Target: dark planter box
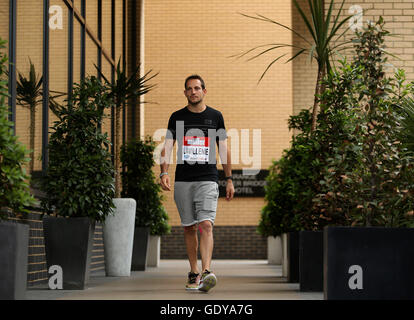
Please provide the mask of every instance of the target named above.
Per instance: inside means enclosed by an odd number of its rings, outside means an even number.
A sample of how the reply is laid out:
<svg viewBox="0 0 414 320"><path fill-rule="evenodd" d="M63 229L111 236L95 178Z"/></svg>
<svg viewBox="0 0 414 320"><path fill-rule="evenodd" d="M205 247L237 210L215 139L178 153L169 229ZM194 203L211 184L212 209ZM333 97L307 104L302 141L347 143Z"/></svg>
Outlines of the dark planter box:
<svg viewBox="0 0 414 320"><path fill-rule="evenodd" d="M89 267L91 259L95 222L86 217L76 218L69 218L44 216L43 220L46 257L48 271L51 265L58 265L62 268L63 276L63 290L74 290L85 289L89 279Z"/></svg>
<svg viewBox="0 0 414 320"><path fill-rule="evenodd" d="M288 282L292 283L296 283L299 282L299 232L289 232L287 235L287 244L288 266Z"/></svg>
<svg viewBox="0 0 414 320"><path fill-rule="evenodd" d="M131 271L146 271L147 255L148 251L149 243L150 228L140 227L136 227L134 231L134 236L133 249L132 258Z"/></svg>
<svg viewBox="0 0 414 320"><path fill-rule="evenodd" d="M29 226L25 224L3 221L5 222L0 222L0 300L18 300L25 299L27 284L28 251Z"/></svg>
<svg viewBox="0 0 414 320"><path fill-rule="evenodd" d="M299 235L299 275L300 291L323 291L323 231L301 231Z"/></svg>
<svg viewBox="0 0 414 320"><path fill-rule="evenodd" d="M337 299L368 300L372 299L379 300L409 300L414 299L414 228L348 227L326 227L324 231L324 297L328 300Z"/></svg>

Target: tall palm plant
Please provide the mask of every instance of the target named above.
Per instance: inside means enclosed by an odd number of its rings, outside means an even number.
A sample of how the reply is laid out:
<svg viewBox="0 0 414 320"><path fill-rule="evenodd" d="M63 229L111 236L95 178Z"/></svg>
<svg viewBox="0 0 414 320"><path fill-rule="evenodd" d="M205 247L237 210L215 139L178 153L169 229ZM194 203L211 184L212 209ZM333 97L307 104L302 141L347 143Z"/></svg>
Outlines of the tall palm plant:
<svg viewBox="0 0 414 320"><path fill-rule="evenodd" d="M43 99L43 92L42 88L43 80L43 76L39 77L36 73L35 67L29 57L30 67L29 77L25 76L19 72L19 78L16 82L16 90L17 94L16 97L17 103L26 108L30 109L30 139L29 145L30 151L30 159L29 168L30 172L33 172L34 166L35 137L36 125L36 109L38 105L42 103ZM52 100L65 94L53 90L49 91L53 93L58 93L58 95L50 96L51 101Z"/></svg>
<svg viewBox="0 0 414 320"><path fill-rule="evenodd" d="M316 119L319 108L319 96L325 89L321 81L328 72L330 72L333 52L348 49L344 45L353 41L347 41L337 42L348 30L349 26L339 35L339 29L353 16L349 16L340 20L340 16L342 12L345 0L343 0L339 10L336 16L332 16L334 0L331 0L326 16L325 13L324 0L307 0L311 15L311 20L307 17L304 11L296 0L292 0L301 17L306 27L307 33L311 35L311 40L308 40L305 35L300 34L291 28L285 25L261 15L252 16L244 14L240 14L249 18L274 24L290 31L307 43L308 47L303 47L291 44L277 43L266 44L255 47L243 53L235 56L242 57L259 49L263 50L248 60L255 59L262 55L277 49L284 48L291 48L295 50L294 54L286 61L286 63L291 61L301 55L307 53L311 59L315 59L318 66L317 81L315 91L315 96L312 114L312 133L316 127ZM261 76L259 82L261 81L271 66L287 54L282 54L275 58L267 67Z"/></svg>
<svg viewBox="0 0 414 320"><path fill-rule="evenodd" d="M111 96L114 102L115 112L115 129L114 127L115 135L115 160L115 197L119 199L120 195L121 184L120 167L121 135L120 133L121 127L121 112L124 104L130 99L135 99L151 91L156 85L147 83L159 74L151 74L153 70L150 70L142 76L140 76L140 65L128 76L126 70L121 68L120 60L119 58L116 69L116 77L114 83L108 80L98 67L99 66L95 66L106 85L111 93Z"/></svg>

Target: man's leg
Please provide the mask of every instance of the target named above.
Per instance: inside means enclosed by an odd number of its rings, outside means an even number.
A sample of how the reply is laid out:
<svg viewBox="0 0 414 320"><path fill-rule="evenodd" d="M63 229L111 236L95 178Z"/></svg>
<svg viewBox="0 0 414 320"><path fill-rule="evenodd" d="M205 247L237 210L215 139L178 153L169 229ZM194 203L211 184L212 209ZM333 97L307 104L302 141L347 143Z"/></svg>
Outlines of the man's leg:
<svg viewBox="0 0 414 320"><path fill-rule="evenodd" d="M213 226L211 222L212 221L206 220L201 222L200 221L199 227L200 225L200 251L202 262L202 271L209 270L210 270L212 256L214 243L213 238Z"/></svg>
<svg viewBox="0 0 414 320"><path fill-rule="evenodd" d="M193 226L188 226L184 227L184 234L186 246L186 249L190 265L191 271L191 272L195 273L199 273L198 269L197 260L198 239L197 234L197 225L191 225Z"/></svg>
<svg viewBox="0 0 414 320"><path fill-rule="evenodd" d="M200 223L200 251L202 259L202 273L199 287L198 288L199 291L207 292L215 286L217 282L216 276L211 272L210 268L212 256L213 248L213 224L210 220L205 220Z"/></svg>
<svg viewBox="0 0 414 320"><path fill-rule="evenodd" d="M195 196L195 203L197 218L199 222L200 232L200 250L202 262L202 274L199 287L197 288L201 291L207 292L216 285L217 280L215 275L210 271L214 243L213 240L213 227L216 214L218 194L218 185L216 182L208 181L200 181Z"/></svg>

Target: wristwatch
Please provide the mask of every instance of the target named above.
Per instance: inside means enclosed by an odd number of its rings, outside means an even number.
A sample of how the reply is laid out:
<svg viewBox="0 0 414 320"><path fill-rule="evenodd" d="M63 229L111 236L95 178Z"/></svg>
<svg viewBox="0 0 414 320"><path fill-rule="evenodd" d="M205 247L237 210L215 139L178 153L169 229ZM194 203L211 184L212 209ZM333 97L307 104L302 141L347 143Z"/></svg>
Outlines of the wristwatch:
<svg viewBox="0 0 414 320"><path fill-rule="evenodd" d="M229 180L227 179L233 180L232 176L227 176L229 177L225 177L225 180Z"/></svg>

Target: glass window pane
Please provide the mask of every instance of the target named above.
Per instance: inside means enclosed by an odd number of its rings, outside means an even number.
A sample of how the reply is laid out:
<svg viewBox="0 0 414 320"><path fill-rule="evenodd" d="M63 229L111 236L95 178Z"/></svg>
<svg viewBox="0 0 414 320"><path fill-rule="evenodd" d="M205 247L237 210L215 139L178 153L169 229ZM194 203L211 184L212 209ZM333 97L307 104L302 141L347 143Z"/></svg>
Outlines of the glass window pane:
<svg viewBox="0 0 414 320"><path fill-rule="evenodd" d="M43 1L41 6L37 1L17 1L17 11L16 58L17 80L19 79L19 75L29 79L30 63L34 64L36 75L36 83L39 83L43 70ZM40 95L42 88L41 86L37 92L35 107L30 108L26 103L17 104L16 109L16 134L21 142L34 151L34 164L33 169L36 171L41 170L41 162L39 159L42 153L42 96ZM19 80L17 84L19 87Z"/></svg>
<svg viewBox="0 0 414 320"><path fill-rule="evenodd" d="M110 120L111 114L111 109L107 108L105 112L106 116L106 117L103 122L102 128L102 132L107 132L108 134L109 139L111 139L111 118ZM111 81L111 66L109 62L104 58L102 60L102 71L106 78L110 81Z"/></svg>
<svg viewBox="0 0 414 320"><path fill-rule="evenodd" d="M96 76L97 74L97 70L95 66L96 65L98 65L97 56L98 58L98 50L96 45L94 41L90 38L88 34L86 34L86 51L85 66L85 70L86 76L92 76L92 75Z"/></svg>
<svg viewBox="0 0 414 320"><path fill-rule="evenodd" d="M98 0L87 0L86 5L86 22L88 26L95 36L98 37Z"/></svg>
<svg viewBox="0 0 414 320"><path fill-rule="evenodd" d="M0 4L0 38L3 40L9 41L9 1L1 1ZM8 56L8 42L6 45L6 49L4 49Z"/></svg>
<svg viewBox="0 0 414 320"><path fill-rule="evenodd" d="M122 27L123 23L123 16L122 12L123 6L123 1L116 1L115 4L115 58L116 64L121 56L122 57L122 39L123 33L122 35L123 29ZM122 58L121 59L121 64L122 62Z"/></svg>
<svg viewBox="0 0 414 320"><path fill-rule="evenodd" d="M79 83L80 81L80 68L81 46L81 26L78 20L74 17L74 24L73 29L74 27L73 36L73 82L75 83Z"/></svg>
<svg viewBox="0 0 414 320"><path fill-rule="evenodd" d="M51 96L55 97L56 102L60 103L64 103L64 99L66 99L66 94L60 97L56 97L62 93L67 93L68 83L68 43L69 39L68 32L68 13L69 11L66 5L60 0L50 0L50 7L54 6L60 11L55 11L55 13L50 15L51 22L51 26L49 29L49 90ZM53 112L49 110L49 126L52 126L57 119Z"/></svg>
<svg viewBox="0 0 414 320"><path fill-rule="evenodd" d="M111 55L111 1L102 1L102 42L103 46L108 54Z"/></svg>

